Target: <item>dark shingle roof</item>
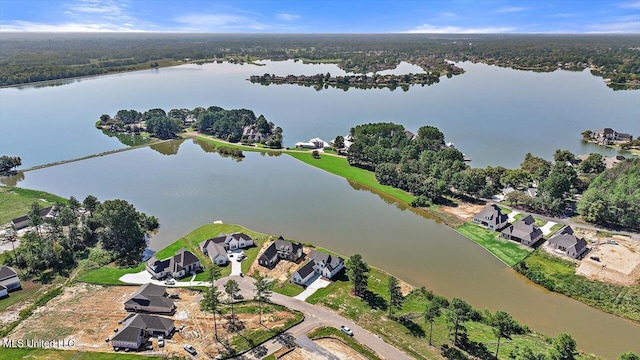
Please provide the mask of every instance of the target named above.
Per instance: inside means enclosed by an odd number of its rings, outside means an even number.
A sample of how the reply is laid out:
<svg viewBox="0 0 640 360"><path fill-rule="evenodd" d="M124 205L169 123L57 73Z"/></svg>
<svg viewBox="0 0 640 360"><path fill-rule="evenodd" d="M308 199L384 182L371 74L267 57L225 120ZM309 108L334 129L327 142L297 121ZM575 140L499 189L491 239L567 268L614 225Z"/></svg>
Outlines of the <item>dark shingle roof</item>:
<svg viewBox="0 0 640 360"><path fill-rule="evenodd" d="M145 330L139 327L127 326L119 331L111 340L114 341L131 342L136 343L141 332L143 335Z"/></svg>
<svg viewBox="0 0 640 360"><path fill-rule="evenodd" d="M158 259L154 256L149 259L147 263L156 273L164 271L168 269L172 272L176 272L181 270L186 267L199 261L196 255L182 247L174 256L161 260Z"/></svg>
<svg viewBox="0 0 640 360"><path fill-rule="evenodd" d="M542 235L542 231L539 227L535 225L535 220L530 214L514 224L510 226L501 233L503 233L516 237L520 239L526 239L531 241L536 238Z"/></svg>
<svg viewBox="0 0 640 360"><path fill-rule="evenodd" d="M0 290L7 290L7 288L5 286L1 285L0 286Z"/></svg>
<svg viewBox="0 0 640 360"><path fill-rule="evenodd" d="M270 261L277 253L277 251L275 243L273 243L267 247L263 253L260 257L260 260L266 261Z"/></svg>
<svg viewBox="0 0 640 360"><path fill-rule="evenodd" d="M133 295L134 296L138 295L149 296L165 296L166 292L166 290L164 287L150 283L148 283L141 286L140 287Z"/></svg>
<svg viewBox="0 0 640 360"><path fill-rule="evenodd" d="M565 248L570 251L572 251L577 254L580 254L587 247L587 243L584 239L576 237L573 232L572 228L566 226L556 235L549 239L549 244L556 244L556 246L560 246Z"/></svg>
<svg viewBox="0 0 640 360"><path fill-rule="evenodd" d="M41 209L40 214L40 218L44 218L48 215L54 210L53 206L51 206ZM28 215L24 215L24 216L19 217L12 220L12 223L17 223L30 220L30 219Z"/></svg>
<svg viewBox="0 0 640 360"><path fill-rule="evenodd" d="M3 266L1 267L0 268L0 280L2 280L7 279L13 277L17 277L17 275L16 271L12 268L8 266Z"/></svg>
<svg viewBox="0 0 640 360"><path fill-rule="evenodd" d="M475 218L483 220L488 223L496 225L504 222L508 219L507 215L503 214L500 208L497 205L493 204L485 207L480 212L475 215Z"/></svg>
<svg viewBox="0 0 640 360"><path fill-rule="evenodd" d="M171 331L174 327L174 321L170 319L158 316L143 314L137 314L130 318L125 322L125 326L130 327L128 326L142 328L148 330L160 330L166 332Z"/></svg>
<svg viewBox="0 0 640 360"><path fill-rule="evenodd" d="M344 260L342 258L318 251L314 250L309 255L310 260L317 262L323 262L327 268L331 270L335 269L342 264Z"/></svg>
<svg viewBox="0 0 640 360"><path fill-rule="evenodd" d="M312 261L308 261L304 266L300 268L297 272L300 276L303 279L307 277L310 274L314 272L313 265L314 267L314 262Z"/></svg>

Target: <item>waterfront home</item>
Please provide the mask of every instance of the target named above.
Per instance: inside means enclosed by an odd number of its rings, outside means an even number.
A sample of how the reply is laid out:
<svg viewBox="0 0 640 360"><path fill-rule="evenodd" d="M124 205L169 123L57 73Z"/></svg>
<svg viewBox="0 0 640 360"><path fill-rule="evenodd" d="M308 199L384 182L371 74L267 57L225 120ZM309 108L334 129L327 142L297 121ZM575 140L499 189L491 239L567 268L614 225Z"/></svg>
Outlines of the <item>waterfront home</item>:
<svg viewBox="0 0 640 360"><path fill-rule="evenodd" d="M164 314L170 314L174 312L176 308L173 300L167 297L168 295L164 287L149 283L141 286L129 299L124 302L124 306L125 310L133 312L157 313Z"/></svg>
<svg viewBox="0 0 640 360"><path fill-rule="evenodd" d="M529 214L514 224L509 226L501 232L501 237L510 240L519 242L526 246L533 247L543 236L542 230L535 224L535 219Z"/></svg>
<svg viewBox="0 0 640 360"><path fill-rule="evenodd" d="M1 285L0 286L0 298L3 298L9 296L7 288Z"/></svg>
<svg viewBox="0 0 640 360"><path fill-rule="evenodd" d="M344 260L340 257L322 252L313 250L309 256L309 261L292 276L292 281L300 285L306 285L308 280L314 276L308 272L310 266L314 273L329 279L333 278L338 272L345 267Z"/></svg>
<svg viewBox="0 0 640 360"><path fill-rule="evenodd" d="M161 279L170 276L174 278L181 278L202 269L200 262L196 255L182 247L175 255L165 259L160 260L153 256L147 261L146 266L147 271L156 279Z"/></svg>
<svg viewBox="0 0 640 360"><path fill-rule="evenodd" d="M19 230L31 226L31 221L28 215L25 215L18 218L12 219L11 224L16 230ZM44 208L40 211L40 216L42 220L55 217L56 212L53 206L48 207Z"/></svg>
<svg viewBox="0 0 640 360"><path fill-rule="evenodd" d="M295 143L295 147L298 148L319 149L330 149L331 145L323 140L319 138L315 138L311 139L307 142L299 142Z"/></svg>
<svg viewBox="0 0 640 360"><path fill-rule="evenodd" d="M600 143L606 144L615 141L632 141L632 135L627 133L620 133L610 128L602 128L604 129L595 130L592 134L592 138L596 139Z"/></svg>
<svg viewBox="0 0 640 360"><path fill-rule="evenodd" d="M493 204L487 206L475 215L473 219L474 223L495 231L498 231L505 227L508 223L508 216L502 213L501 209L497 205Z"/></svg>
<svg viewBox="0 0 640 360"><path fill-rule="evenodd" d="M144 314L136 314L128 317L123 323L124 327L135 327L143 329L147 332L148 335L153 336L161 335L167 337L171 335L175 328L173 320L164 317Z"/></svg>
<svg viewBox="0 0 640 360"><path fill-rule="evenodd" d="M247 140L250 142L259 142L265 140L267 137L267 135L262 133L255 129L256 128L252 125L248 125L244 127L243 126L243 131L242 138Z"/></svg>
<svg viewBox="0 0 640 360"><path fill-rule="evenodd" d="M587 250L587 242L582 238L577 238L574 234L573 228L565 226L562 230L548 240L549 246L552 248L560 251L564 254L575 259L580 259Z"/></svg>
<svg viewBox="0 0 640 360"><path fill-rule="evenodd" d="M21 289L21 284L18 276L16 271L12 268L8 266L2 266L0 269L0 286L4 287L7 293L11 291Z"/></svg>
<svg viewBox="0 0 640 360"><path fill-rule="evenodd" d="M302 246L301 244L285 240L281 235L280 237L267 247L258 259L260 265L268 268L272 268L282 259L294 262L298 261L303 255Z"/></svg>
<svg viewBox="0 0 640 360"><path fill-rule="evenodd" d="M211 241L222 246L225 250L233 250L245 248L252 246L254 246L255 242L249 235L242 233L235 233L229 235L221 234L217 237L206 240L207 241Z"/></svg>
<svg viewBox="0 0 640 360"><path fill-rule="evenodd" d="M149 339L149 334L143 329L138 327L130 326L122 329L110 340L111 344L114 349L127 349L136 350L140 348L142 344L146 344Z"/></svg>
<svg viewBox="0 0 640 360"><path fill-rule="evenodd" d="M213 263L217 265L226 265L229 261L228 256L224 246L219 243L214 242L213 239L208 239L199 244L201 251L210 258Z"/></svg>

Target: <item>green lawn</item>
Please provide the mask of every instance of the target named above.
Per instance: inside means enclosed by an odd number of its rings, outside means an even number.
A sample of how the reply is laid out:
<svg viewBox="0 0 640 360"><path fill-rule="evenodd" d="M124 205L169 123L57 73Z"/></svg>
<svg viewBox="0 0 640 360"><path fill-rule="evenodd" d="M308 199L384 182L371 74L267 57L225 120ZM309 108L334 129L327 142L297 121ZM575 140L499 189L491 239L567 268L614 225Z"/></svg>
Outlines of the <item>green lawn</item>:
<svg viewBox="0 0 640 360"><path fill-rule="evenodd" d="M350 166L346 158L321 154L320 159L314 159L311 153L285 152L289 155L303 162L331 173L359 183L366 186L392 196L407 203L411 203L415 196L403 190L388 186L379 184L375 177L375 173L356 167Z"/></svg>
<svg viewBox="0 0 640 360"><path fill-rule="evenodd" d="M547 222L548 221L538 218L534 217L535 222L536 226L540 227L544 226ZM523 213L521 213L514 216L514 219L512 223L515 223L519 221L529 214Z"/></svg>
<svg viewBox="0 0 640 360"><path fill-rule="evenodd" d="M278 284L274 287L273 291L280 294L292 297L299 295L304 289L303 287L293 283L286 281L286 282L279 284Z"/></svg>
<svg viewBox="0 0 640 360"><path fill-rule="evenodd" d="M486 249L508 265L513 266L521 261L530 254L531 251L513 242L499 238L499 233L495 232L472 223L466 223L456 228L459 233L475 242Z"/></svg>
<svg viewBox="0 0 640 360"><path fill-rule="evenodd" d="M0 352L0 360L16 360L20 359L39 360L121 360L141 360L149 357L148 356L120 353L81 352L69 350L33 349L23 348L3 348Z"/></svg>
<svg viewBox="0 0 640 360"><path fill-rule="evenodd" d="M22 286L22 290L14 291L9 293L9 297L0 300L0 311L3 311L13 305L26 299L35 298L40 291L43 287L41 283L37 283L30 281L21 281Z"/></svg>
<svg viewBox="0 0 640 360"><path fill-rule="evenodd" d="M554 234L566 225L558 223L557 223L550 228L550 232L549 236L553 235Z"/></svg>
<svg viewBox="0 0 640 360"><path fill-rule="evenodd" d="M68 200L46 192L14 187L0 186L0 224L4 224L9 222L15 218L26 215L34 201L38 201L39 204L44 207L49 206L57 202L66 203Z"/></svg>
<svg viewBox="0 0 640 360"><path fill-rule="evenodd" d="M257 244L257 246L244 250L247 256L242 265L243 272L246 272L257 256L261 245L269 237L267 236L247 229L239 225L227 224L206 224L196 229L157 252L155 256L161 259L171 256L183 247L191 251L198 256L203 265L211 264L210 259L203 254L199 249L198 245L203 241L210 238L215 237L222 233L228 234L238 232L243 232L253 237ZM134 267L123 268L111 267L104 267L97 269L87 271L78 277L79 281L97 284L112 285L119 285L123 284L119 279L123 274L134 273L144 270L144 263ZM195 281L206 281L208 275L205 271L196 275ZM230 264L221 268L221 276L229 276L231 269Z"/></svg>

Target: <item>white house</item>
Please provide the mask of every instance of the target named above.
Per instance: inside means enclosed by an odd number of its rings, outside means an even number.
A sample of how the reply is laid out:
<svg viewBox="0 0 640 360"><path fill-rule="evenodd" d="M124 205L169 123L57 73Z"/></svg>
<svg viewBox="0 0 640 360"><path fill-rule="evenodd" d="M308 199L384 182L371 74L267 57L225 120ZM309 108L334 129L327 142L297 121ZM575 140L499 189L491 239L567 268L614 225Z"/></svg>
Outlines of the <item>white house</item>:
<svg viewBox="0 0 640 360"><path fill-rule="evenodd" d="M212 242L221 245L225 250L232 250L246 248L255 245L254 241L249 235L242 233L235 233L230 235L220 234L218 237L206 240L206 241L200 244L201 250L203 244L208 245L207 241L208 242Z"/></svg>
<svg viewBox="0 0 640 360"><path fill-rule="evenodd" d="M181 278L199 270L202 268L199 260L196 255L182 247L174 256L161 260L158 259L154 256L149 259L146 264L146 269L154 278L159 279L169 276L176 278Z"/></svg>
<svg viewBox="0 0 640 360"><path fill-rule="evenodd" d="M211 259L214 264L219 265L226 265L229 261L228 256L224 247L224 246L219 243L214 242L213 239L209 239L199 244L201 251Z"/></svg>
<svg viewBox="0 0 640 360"><path fill-rule="evenodd" d="M8 292L7 288L1 285L0 286L0 298L2 298L8 296Z"/></svg>
<svg viewBox="0 0 640 360"><path fill-rule="evenodd" d="M309 280L316 274L314 268L314 262L309 261L296 272L293 274L292 279L293 282L300 285L306 285Z"/></svg>
<svg viewBox="0 0 640 360"><path fill-rule="evenodd" d="M296 272L292 277L292 282L302 285L306 285L308 281L312 278L314 274L318 274L329 279L336 275L339 271L343 269L345 265L343 259L337 256L313 250L309 256L309 261Z"/></svg>
<svg viewBox="0 0 640 360"><path fill-rule="evenodd" d="M0 266L0 286L4 287L7 292L14 290L21 289L21 284L17 274L15 270L8 266ZM1 294L1 288L0 291Z"/></svg>
<svg viewBox="0 0 640 360"><path fill-rule="evenodd" d="M295 143L295 147L298 148L320 149L330 149L331 145L323 140L319 138L315 138L311 139L307 142L299 142Z"/></svg>

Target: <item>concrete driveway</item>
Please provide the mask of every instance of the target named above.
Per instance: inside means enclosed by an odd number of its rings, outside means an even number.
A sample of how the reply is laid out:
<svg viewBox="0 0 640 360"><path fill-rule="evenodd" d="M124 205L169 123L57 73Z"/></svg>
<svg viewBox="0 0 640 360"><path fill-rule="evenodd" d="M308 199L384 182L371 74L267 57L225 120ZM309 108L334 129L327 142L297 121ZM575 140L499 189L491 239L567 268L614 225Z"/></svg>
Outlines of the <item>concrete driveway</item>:
<svg viewBox="0 0 640 360"><path fill-rule="evenodd" d="M310 296L315 293L318 289L327 287L331 282L324 279L319 275L321 274L317 274L312 278L310 283L304 291L293 298L304 301Z"/></svg>
<svg viewBox="0 0 640 360"><path fill-rule="evenodd" d="M547 223L540 228L543 233L544 237L545 236L551 233L551 229L555 224L556 226L556 222L551 221L547 221Z"/></svg>
<svg viewBox="0 0 640 360"><path fill-rule="evenodd" d="M140 285L150 283L161 286L170 287L179 287L202 286L209 286L211 283L204 281L193 281L195 275L191 276L190 278L186 278L181 281L176 281L174 285L167 285L164 280L160 281L152 278L151 274L148 271L144 270L138 273L126 274L120 277L119 280L125 283L132 284L138 284Z"/></svg>
<svg viewBox="0 0 640 360"><path fill-rule="evenodd" d="M515 217L521 212L513 210L508 214L508 220L509 222L513 222Z"/></svg>
<svg viewBox="0 0 640 360"><path fill-rule="evenodd" d="M240 253L243 253L242 249L237 249L230 252L232 253L228 255L231 267L231 276L239 276L241 272L241 262L238 262L237 260ZM234 256L229 256L232 254Z"/></svg>

